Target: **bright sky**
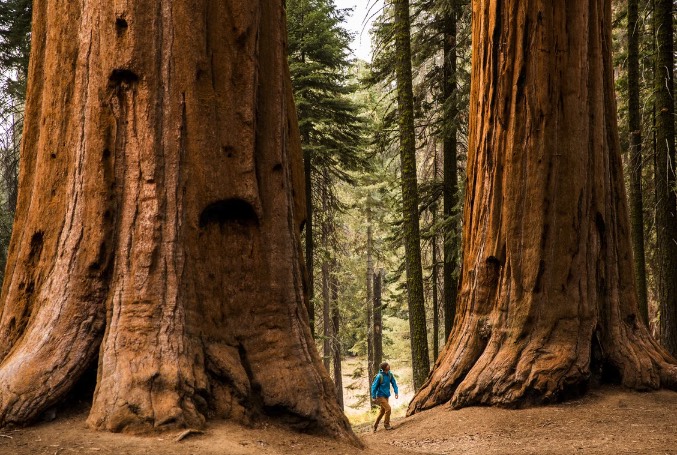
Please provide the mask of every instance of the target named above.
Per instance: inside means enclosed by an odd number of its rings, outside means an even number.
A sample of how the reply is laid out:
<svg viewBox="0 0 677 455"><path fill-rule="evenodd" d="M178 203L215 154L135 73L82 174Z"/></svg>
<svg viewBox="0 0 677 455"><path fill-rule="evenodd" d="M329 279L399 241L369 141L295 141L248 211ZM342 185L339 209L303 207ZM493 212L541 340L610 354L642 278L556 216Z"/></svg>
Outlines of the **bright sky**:
<svg viewBox="0 0 677 455"><path fill-rule="evenodd" d="M339 9L352 8L353 12L351 16L347 18L347 22L344 26L348 30L355 35L351 47L356 57L367 61L371 61L371 50L369 30L374 19L380 11L383 5L383 0L335 0L335 4Z"/></svg>

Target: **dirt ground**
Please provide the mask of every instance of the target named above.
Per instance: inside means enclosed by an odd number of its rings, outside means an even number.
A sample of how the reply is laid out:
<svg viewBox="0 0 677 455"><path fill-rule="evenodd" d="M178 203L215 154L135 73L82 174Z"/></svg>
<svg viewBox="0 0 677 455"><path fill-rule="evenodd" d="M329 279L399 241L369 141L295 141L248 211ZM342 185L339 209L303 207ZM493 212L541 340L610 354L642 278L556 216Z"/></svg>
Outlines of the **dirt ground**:
<svg viewBox="0 0 677 455"><path fill-rule="evenodd" d="M59 416L54 421L23 429L0 431L0 455L128 454L133 455L163 454L170 455L226 454L230 455L275 454L357 455L400 454L677 454L677 393L664 391L641 394L609 387L589 393L585 398L554 406L521 410L509 410L490 408L471 408L455 411L442 407L405 419L394 420L395 430L372 433L367 425L354 428L366 447L362 450L325 438L294 433L272 424L262 424L259 428L249 429L225 422L212 422L203 434L189 436L179 442L174 441L179 432L143 437L94 432L85 427L86 411Z"/></svg>

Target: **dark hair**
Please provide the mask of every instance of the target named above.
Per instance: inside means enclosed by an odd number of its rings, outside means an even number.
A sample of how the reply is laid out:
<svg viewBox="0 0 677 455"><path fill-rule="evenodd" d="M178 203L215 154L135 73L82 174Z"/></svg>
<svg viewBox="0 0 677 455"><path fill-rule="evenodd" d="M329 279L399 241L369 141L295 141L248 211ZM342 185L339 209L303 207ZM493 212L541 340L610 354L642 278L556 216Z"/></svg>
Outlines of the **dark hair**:
<svg viewBox="0 0 677 455"><path fill-rule="evenodd" d="M380 369L383 370L384 370L390 365L386 362L384 362L380 364Z"/></svg>

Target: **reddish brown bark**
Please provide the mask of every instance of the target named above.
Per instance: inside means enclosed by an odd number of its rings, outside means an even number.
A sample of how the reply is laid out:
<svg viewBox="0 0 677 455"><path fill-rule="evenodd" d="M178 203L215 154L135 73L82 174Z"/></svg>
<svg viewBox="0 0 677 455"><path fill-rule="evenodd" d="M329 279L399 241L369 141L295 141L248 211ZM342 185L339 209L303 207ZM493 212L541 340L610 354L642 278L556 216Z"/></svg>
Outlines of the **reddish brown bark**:
<svg viewBox="0 0 677 455"><path fill-rule="evenodd" d="M463 240L464 252L457 319L449 341L429 377L409 406L409 414L450 401L454 407L478 404L519 406L555 401L583 391L594 376L618 380L625 386L641 390L677 386L677 362L652 339L638 316L626 202L618 139L612 75L610 0L554 1L481 0L473 3L473 80L471 90L470 140Z"/></svg>
<svg viewBox="0 0 677 455"><path fill-rule="evenodd" d="M306 430L354 438L337 402L333 384L322 366L309 330L302 279L300 231L304 214L302 159L285 55L283 1L174 1L50 2L39 0L34 5L33 44L17 218L3 291L0 330L0 425L27 423L64 396L99 353L97 385L89 421L92 427L114 431L199 426L210 416L246 422L266 414Z"/></svg>

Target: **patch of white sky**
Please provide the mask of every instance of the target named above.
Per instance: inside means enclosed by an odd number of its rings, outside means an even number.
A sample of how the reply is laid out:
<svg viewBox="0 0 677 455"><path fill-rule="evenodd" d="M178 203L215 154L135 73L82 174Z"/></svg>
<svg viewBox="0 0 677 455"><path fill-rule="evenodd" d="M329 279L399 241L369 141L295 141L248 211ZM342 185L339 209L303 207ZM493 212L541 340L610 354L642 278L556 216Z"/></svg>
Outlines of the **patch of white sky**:
<svg viewBox="0 0 677 455"><path fill-rule="evenodd" d="M353 10L346 18L345 28L353 34L353 40L351 46L353 53L356 58L370 62L371 60L371 42L370 31L373 21L379 14L383 6L383 0L333 0L338 9L344 9L349 8Z"/></svg>

